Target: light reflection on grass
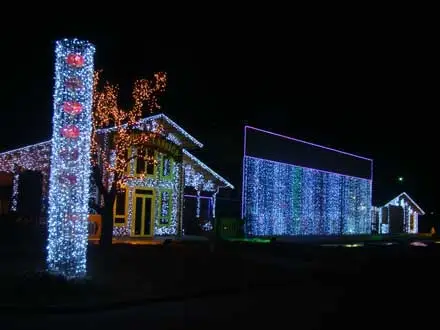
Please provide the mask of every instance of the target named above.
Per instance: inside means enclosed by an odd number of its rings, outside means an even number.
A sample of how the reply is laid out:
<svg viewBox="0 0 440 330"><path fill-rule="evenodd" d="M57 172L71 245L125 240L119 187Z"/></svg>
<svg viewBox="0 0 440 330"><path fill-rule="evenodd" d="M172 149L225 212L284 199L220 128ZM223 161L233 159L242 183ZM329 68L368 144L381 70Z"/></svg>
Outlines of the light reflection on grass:
<svg viewBox="0 0 440 330"><path fill-rule="evenodd" d="M240 242L257 243L270 243L270 239L254 238L230 238L227 240L235 242Z"/></svg>
<svg viewBox="0 0 440 330"><path fill-rule="evenodd" d="M321 244L322 247L342 247L351 248L358 247L362 247L365 245L362 243L354 243L352 244Z"/></svg>

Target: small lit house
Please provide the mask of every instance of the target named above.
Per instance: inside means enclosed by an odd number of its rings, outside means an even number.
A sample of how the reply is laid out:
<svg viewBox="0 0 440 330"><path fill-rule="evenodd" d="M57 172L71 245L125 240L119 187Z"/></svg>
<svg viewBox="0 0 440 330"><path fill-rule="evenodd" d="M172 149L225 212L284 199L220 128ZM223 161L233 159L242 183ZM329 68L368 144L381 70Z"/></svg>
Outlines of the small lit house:
<svg viewBox="0 0 440 330"><path fill-rule="evenodd" d="M130 174L130 178L125 181L123 188L117 195L114 208L114 235L122 237L146 237L175 235L183 233L185 225L182 220L193 221L201 226L206 230L212 229L212 223L216 216L215 211L217 195L222 188L235 188L230 183L193 155L190 151L202 148L202 144L167 116L163 114L158 114L139 120L138 130L154 130L158 126L162 127L160 136L151 140L146 150L150 159L154 157L154 162L149 162L139 157L132 159L127 170ZM32 171L39 174L41 185L41 192L42 210L44 215L47 207L48 183L50 167L51 141L47 141L0 153L0 172L7 172L13 177L11 190L10 211L15 212L20 203L19 187L21 183L20 177L22 173ZM185 198L195 200L197 205L194 214L185 214ZM111 128L101 130L101 143L107 147L111 138ZM93 202L100 204L100 197L95 185L91 181L91 198ZM202 200L209 200L209 209L201 212ZM135 148L131 148L127 151L129 155L136 152ZM203 213L203 226L200 219ZM109 149L109 155L112 156L112 150ZM193 209L188 208L192 213Z"/></svg>
<svg viewBox="0 0 440 330"><path fill-rule="evenodd" d="M383 206L373 208L372 225L373 232L380 234L399 234L401 233L418 234L418 228L419 216L426 214L420 207L407 193L403 192Z"/></svg>

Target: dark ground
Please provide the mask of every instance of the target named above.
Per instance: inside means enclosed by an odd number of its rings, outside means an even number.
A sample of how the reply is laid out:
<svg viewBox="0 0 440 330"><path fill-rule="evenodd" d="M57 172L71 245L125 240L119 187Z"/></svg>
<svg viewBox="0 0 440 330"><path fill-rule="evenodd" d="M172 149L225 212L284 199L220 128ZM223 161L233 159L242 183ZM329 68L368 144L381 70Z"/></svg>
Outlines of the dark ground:
<svg viewBox="0 0 440 330"><path fill-rule="evenodd" d="M153 246L115 246L110 257L104 258L98 246L92 246L89 253L91 281L85 285L72 287L48 280L35 279L35 275L23 277L22 272L44 266L43 241L36 235L28 235L26 244L19 244L20 240L3 240L1 252L2 261L0 289L0 329L85 329L110 328L131 329L258 328L279 327L301 329L357 329L438 326L437 299L439 291L439 270L440 244L428 241L426 247L410 246L405 238L391 246L375 245L353 248L314 246L310 244L275 243L269 244L224 243L217 246L213 253L204 242ZM75 308L59 307L68 303ZM117 305L109 304L116 301L123 302ZM56 304L50 310L48 304Z"/></svg>

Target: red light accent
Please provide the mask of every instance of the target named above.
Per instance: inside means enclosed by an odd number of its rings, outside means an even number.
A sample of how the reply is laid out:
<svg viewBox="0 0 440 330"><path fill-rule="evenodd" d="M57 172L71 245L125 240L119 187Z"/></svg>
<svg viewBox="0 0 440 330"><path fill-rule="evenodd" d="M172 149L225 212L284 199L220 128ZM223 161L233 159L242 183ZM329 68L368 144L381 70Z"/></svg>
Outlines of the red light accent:
<svg viewBox="0 0 440 330"><path fill-rule="evenodd" d="M65 85L68 89L77 90L81 89L85 86L83 86L83 82L79 78L75 77L71 77L66 80Z"/></svg>
<svg viewBox="0 0 440 330"><path fill-rule="evenodd" d="M69 65L74 67L79 68L83 66L85 61L84 57L78 54L69 54L66 60Z"/></svg>
<svg viewBox="0 0 440 330"><path fill-rule="evenodd" d="M71 114L72 115L76 115L82 112L82 106L79 102L73 101L65 101L63 105L63 110L67 113Z"/></svg>
<svg viewBox="0 0 440 330"><path fill-rule="evenodd" d="M76 184L77 180L77 177L75 175L71 174L63 174L59 176L59 180L61 184L72 185Z"/></svg>
<svg viewBox="0 0 440 330"><path fill-rule="evenodd" d="M67 220L68 220L72 222L77 222L75 221L79 220L79 216L75 214L67 214Z"/></svg>
<svg viewBox="0 0 440 330"><path fill-rule="evenodd" d="M66 138L70 138L74 139L79 137L80 132L78 127L73 125L69 125L71 126L68 126L61 128L61 135Z"/></svg>
<svg viewBox="0 0 440 330"><path fill-rule="evenodd" d="M78 149L69 150L65 149L64 149L60 152L60 156L61 156L63 160L68 161L75 161L79 158L79 154Z"/></svg>

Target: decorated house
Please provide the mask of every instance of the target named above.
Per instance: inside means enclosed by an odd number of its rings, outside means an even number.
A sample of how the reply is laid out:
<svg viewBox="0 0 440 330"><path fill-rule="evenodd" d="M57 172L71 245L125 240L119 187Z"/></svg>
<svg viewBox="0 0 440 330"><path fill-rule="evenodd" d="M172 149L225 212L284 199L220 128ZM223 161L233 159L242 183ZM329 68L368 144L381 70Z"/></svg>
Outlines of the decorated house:
<svg viewBox="0 0 440 330"><path fill-rule="evenodd" d="M421 208L407 193L403 192L393 199L381 207L374 207L372 217L372 231L379 234L399 234L401 233L416 234L420 231L418 230L419 224L419 216L426 214Z"/></svg>
<svg viewBox="0 0 440 330"><path fill-rule="evenodd" d="M167 116L162 113L141 119L138 125L138 130L155 131L159 126L161 133L151 140L145 150L146 157L132 157L127 170L127 178L117 196L114 207L114 236L125 237L148 237L184 234L186 227L197 227L204 231L212 229L216 213L216 198L222 188L235 188L226 180L193 155L190 151L202 148L202 144ZM51 141L47 141L0 153L0 172L8 174L12 177L11 198L9 205L10 211L15 212L19 211L22 178L24 173L32 172L38 174L41 184L40 195L42 215L47 214L47 202L51 147ZM109 158L115 157L111 148L112 128L99 131L101 146L108 149ZM95 184L91 179L91 204L100 205L102 202ZM135 148L128 148L127 153L129 158L137 152ZM196 207L185 208L185 203L195 203ZM91 220L98 219L91 207ZM99 234L99 220L97 225L92 234ZM107 173L107 179L112 180Z"/></svg>

